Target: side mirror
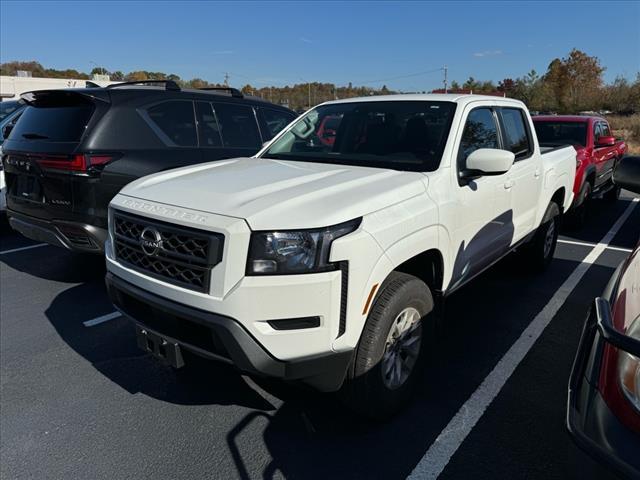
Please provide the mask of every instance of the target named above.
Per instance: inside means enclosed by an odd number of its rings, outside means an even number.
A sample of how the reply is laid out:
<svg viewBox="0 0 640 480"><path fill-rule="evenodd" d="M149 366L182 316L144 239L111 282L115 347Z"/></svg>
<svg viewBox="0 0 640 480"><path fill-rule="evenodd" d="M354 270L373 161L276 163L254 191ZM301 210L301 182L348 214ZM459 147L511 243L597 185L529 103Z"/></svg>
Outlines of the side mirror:
<svg viewBox="0 0 640 480"><path fill-rule="evenodd" d="M614 171L613 180L616 185L635 193L640 193L640 157L623 157L618 163Z"/></svg>
<svg viewBox="0 0 640 480"><path fill-rule="evenodd" d="M15 125L10 122L2 128L2 138L4 139L8 138L8 137L13 129L14 126Z"/></svg>
<svg viewBox="0 0 640 480"><path fill-rule="evenodd" d="M509 151L498 149L483 148L476 150L469 155L466 160L466 170L462 172L464 177L492 176L504 174L509 171L515 159L515 154Z"/></svg>
<svg viewBox="0 0 640 480"><path fill-rule="evenodd" d="M615 137L611 136L600 136L596 141L596 147L606 147L615 145L616 141Z"/></svg>

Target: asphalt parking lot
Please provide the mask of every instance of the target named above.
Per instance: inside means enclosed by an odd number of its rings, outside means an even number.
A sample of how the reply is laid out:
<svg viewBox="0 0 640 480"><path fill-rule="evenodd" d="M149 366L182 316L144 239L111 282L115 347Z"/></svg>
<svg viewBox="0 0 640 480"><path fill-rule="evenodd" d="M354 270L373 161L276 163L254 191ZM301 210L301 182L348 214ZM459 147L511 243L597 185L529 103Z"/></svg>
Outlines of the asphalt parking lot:
<svg viewBox="0 0 640 480"><path fill-rule="evenodd" d="M627 193L614 206L595 200L589 225L578 232L563 231L551 268L539 276L524 272L513 254L449 299L443 331L411 408L384 425L365 423L343 409L333 396L316 394L288 385L244 377L229 367L195 359L181 371L162 366L136 348L133 327L123 318L115 315L104 290L104 263L101 258L79 256L48 246L39 246L11 231L3 217L0 226L0 475L3 479L44 478L224 478L402 478L441 474L439 478L565 478L571 475L572 444L564 427L567 381L584 319L594 297L601 293L615 268L637 243L640 230L640 203ZM504 367L501 360L516 342L527 340L530 326L540 323L546 327L519 364L494 396L478 388ZM469 402L470 398L484 399L485 404Z"/></svg>

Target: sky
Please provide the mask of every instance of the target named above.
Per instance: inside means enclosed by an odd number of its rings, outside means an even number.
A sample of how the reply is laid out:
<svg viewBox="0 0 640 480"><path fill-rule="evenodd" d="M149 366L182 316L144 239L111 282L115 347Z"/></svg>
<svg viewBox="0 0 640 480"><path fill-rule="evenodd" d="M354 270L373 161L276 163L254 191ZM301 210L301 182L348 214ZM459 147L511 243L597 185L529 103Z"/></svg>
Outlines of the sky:
<svg viewBox="0 0 640 480"><path fill-rule="evenodd" d="M248 83L256 87L318 81L389 88L402 91L423 91L442 87L443 65L447 65L449 80L465 81L470 75L479 80L498 80L523 76L532 69L543 74L552 59L566 56L575 47L599 58L608 83L620 75L633 80L640 69L640 1L618 2L571 1L565 2L462 2L375 1L273 2L105 1L37 2L0 0L0 62L37 60L48 68L71 68L88 72L97 64L111 71L147 70L178 74L183 80L198 77L213 82L222 82L227 71L230 84L238 87Z"/></svg>

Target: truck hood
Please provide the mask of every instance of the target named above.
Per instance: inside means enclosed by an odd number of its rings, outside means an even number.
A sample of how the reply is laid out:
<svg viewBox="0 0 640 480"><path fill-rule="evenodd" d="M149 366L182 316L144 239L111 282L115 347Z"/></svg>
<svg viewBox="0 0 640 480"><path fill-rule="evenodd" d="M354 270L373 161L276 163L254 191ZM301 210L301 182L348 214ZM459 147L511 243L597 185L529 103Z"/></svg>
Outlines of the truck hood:
<svg viewBox="0 0 640 480"><path fill-rule="evenodd" d="M405 172L375 168L255 158L237 158L171 170L142 178L124 187L121 194L140 199L200 211L245 219L253 230L272 229L292 229L328 226L359 217L397 203L425 192L425 176L417 172Z"/></svg>

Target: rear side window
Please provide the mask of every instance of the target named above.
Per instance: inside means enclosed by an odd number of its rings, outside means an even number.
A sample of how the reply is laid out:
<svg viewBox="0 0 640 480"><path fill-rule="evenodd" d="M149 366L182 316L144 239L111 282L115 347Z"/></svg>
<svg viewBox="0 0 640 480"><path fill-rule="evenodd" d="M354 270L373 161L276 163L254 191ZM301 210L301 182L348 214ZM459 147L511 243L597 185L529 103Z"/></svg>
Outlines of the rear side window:
<svg viewBox="0 0 640 480"><path fill-rule="evenodd" d="M218 147L222 146L221 134L217 120L211 104L207 102L196 102L196 115L198 128L199 144L202 147Z"/></svg>
<svg viewBox="0 0 640 480"><path fill-rule="evenodd" d="M22 140L56 142L79 142L93 113L95 107L90 103L79 103L67 106L45 107L30 106L26 108L10 134L11 139Z"/></svg>
<svg viewBox="0 0 640 480"><path fill-rule="evenodd" d="M598 138L603 135L602 131L602 127L601 123L595 123L594 126L594 139L596 142Z"/></svg>
<svg viewBox="0 0 640 480"><path fill-rule="evenodd" d="M167 101L148 108L147 112L150 119L153 123L171 143L178 146L193 147L197 146L197 140L193 102L189 101Z"/></svg>
<svg viewBox="0 0 640 480"><path fill-rule="evenodd" d="M224 147L249 148L258 148L262 143L255 116L252 108L247 106L222 103L215 103L214 108L220 129Z"/></svg>
<svg viewBox="0 0 640 480"><path fill-rule="evenodd" d="M525 121L524 113L521 109L513 108L501 108L502 123L504 128L504 137L505 149L515 153L515 160L523 159L529 156L532 152L531 144Z"/></svg>
<svg viewBox="0 0 640 480"><path fill-rule="evenodd" d="M483 148L499 148L498 133L493 113L490 108L477 108L469 114L465 124L458 156L459 165L463 168L466 158L474 151Z"/></svg>
<svg viewBox="0 0 640 480"><path fill-rule="evenodd" d="M293 120L295 116L286 112L272 109L261 109L262 116L267 129L265 141L271 139L277 134Z"/></svg>

